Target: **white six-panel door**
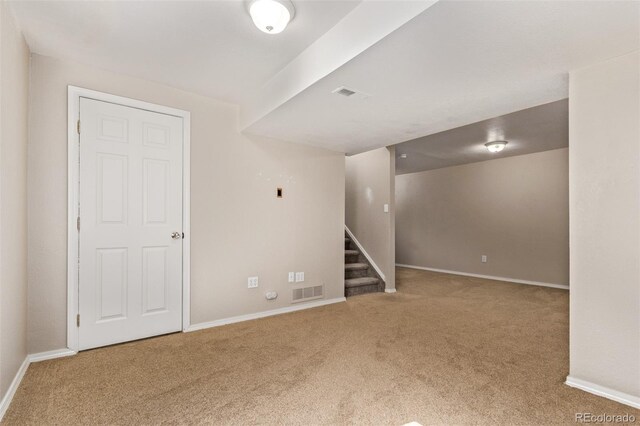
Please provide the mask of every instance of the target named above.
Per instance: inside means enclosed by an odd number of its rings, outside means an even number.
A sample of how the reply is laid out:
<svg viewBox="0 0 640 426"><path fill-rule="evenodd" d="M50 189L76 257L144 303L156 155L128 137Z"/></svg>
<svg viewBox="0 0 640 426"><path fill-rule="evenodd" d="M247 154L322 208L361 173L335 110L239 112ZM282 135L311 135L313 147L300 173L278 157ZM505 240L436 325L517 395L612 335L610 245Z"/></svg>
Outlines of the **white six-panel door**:
<svg viewBox="0 0 640 426"><path fill-rule="evenodd" d="M79 239L79 350L87 349L182 330L182 258L183 246L182 213L183 139L182 118L86 98L80 98L80 172L79 205L80 226Z"/></svg>

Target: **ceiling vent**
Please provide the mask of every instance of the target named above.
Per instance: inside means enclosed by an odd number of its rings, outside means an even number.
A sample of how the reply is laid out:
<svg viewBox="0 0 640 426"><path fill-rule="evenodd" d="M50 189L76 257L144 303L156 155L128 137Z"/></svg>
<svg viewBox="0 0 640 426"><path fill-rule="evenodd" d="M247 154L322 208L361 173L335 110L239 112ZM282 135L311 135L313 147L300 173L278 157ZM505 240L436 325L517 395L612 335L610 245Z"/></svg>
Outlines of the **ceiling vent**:
<svg viewBox="0 0 640 426"><path fill-rule="evenodd" d="M332 92L343 96L344 96L348 97L353 95L356 94L356 91L349 89L345 87L340 87L336 89Z"/></svg>
<svg viewBox="0 0 640 426"><path fill-rule="evenodd" d="M340 95L345 97L349 97L354 96L354 98L365 99L371 96L369 95L358 91L354 89L342 86L333 90L332 93Z"/></svg>

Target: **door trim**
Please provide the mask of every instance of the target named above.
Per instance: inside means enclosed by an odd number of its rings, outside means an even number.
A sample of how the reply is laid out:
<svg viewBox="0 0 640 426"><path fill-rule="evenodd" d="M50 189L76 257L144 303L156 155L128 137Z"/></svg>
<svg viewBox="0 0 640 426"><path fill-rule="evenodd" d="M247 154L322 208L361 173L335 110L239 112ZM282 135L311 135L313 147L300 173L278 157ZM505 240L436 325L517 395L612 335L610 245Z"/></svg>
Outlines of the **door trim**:
<svg viewBox="0 0 640 426"><path fill-rule="evenodd" d="M76 317L79 311L78 278L79 234L76 223L79 199L79 136L77 129L81 97L107 102L182 118L183 124L183 228L184 233L182 262L183 266L182 283L182 332L186 331L190 326L190 112L160 105L69 85L68 90L68 218L67 253L67 347L77 353L79 349L79 329L76 324Z"/></svg>

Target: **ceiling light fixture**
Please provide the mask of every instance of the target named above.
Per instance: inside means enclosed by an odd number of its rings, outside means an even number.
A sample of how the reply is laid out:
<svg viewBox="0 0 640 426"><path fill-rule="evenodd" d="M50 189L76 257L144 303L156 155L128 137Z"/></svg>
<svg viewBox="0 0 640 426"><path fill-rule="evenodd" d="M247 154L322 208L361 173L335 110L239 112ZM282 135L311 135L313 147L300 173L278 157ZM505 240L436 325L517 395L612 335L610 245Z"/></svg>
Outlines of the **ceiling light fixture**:
<svg viewBox="0 0 640 426"><path fill-rule="evenodd" d="M506 141L492 141L494 142L489 142L485 144L486 147L489 151L493 153L497 153L503 150L506 146L508 142Z"/></svg>
<svg viewBox="0 0 640 426"><path fill-rule="evenodd" d="M405 153L402 154L401 153L399 158L404 159L408 158L407 157L407 154L403 154Z"/></svg>
<svg viewBox="0 0 640 426"><path fill-rule="evenodd" d="M284 30L295 15L295 10L290 0L250 0L247 4L249 13L256 27L267 34L278 34Z"/></svg>

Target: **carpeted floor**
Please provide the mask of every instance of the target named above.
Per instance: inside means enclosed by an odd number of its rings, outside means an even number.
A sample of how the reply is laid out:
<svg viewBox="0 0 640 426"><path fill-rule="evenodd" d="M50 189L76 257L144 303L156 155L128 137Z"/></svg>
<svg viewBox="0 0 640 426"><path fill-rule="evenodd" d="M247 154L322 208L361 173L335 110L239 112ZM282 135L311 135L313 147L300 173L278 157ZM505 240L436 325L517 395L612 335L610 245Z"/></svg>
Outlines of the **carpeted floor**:
<svg viewBox="0 0 640 426"><path fill-rule="evenodd" d="M84 352L76 356L31 364L2 424L305 424L381 424L398 425L414 421L424 424L573 424L575 412L620 414L631 413L640 419L640 411L563 385L568 369L568 291L405 269L398 269L396 294L377 293L353 297L344 303L196 332L171 335Z"/></svg>

